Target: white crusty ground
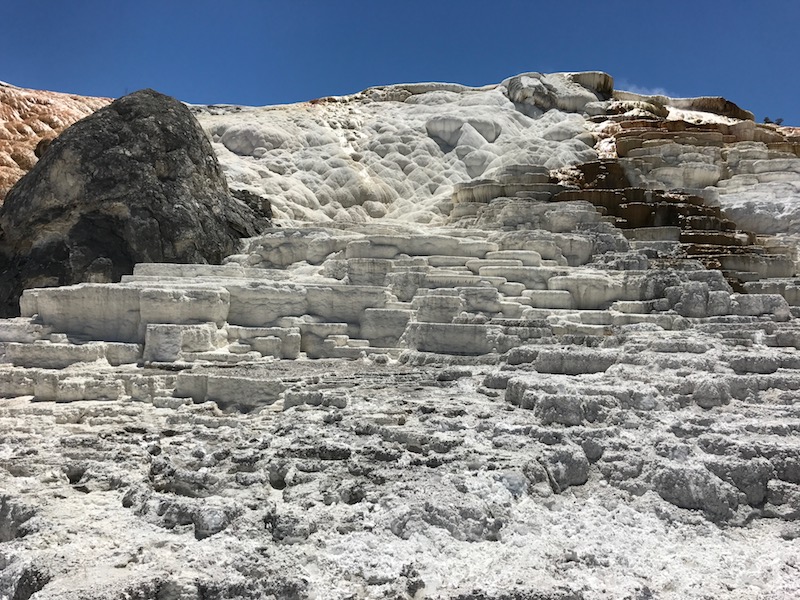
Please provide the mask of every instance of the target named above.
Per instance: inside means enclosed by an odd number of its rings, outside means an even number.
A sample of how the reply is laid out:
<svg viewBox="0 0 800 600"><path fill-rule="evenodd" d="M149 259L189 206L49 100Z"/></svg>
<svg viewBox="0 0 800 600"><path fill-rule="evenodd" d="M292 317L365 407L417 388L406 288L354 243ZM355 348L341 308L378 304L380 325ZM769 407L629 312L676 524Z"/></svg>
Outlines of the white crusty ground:
<svg viewBox="0 0 800 600"><path fill-rule="evenodd" d="M1 582L27 563L50 571L54 579L34 599L157 597L171 599L198 598L198 584L212 582L235 595L236 585L263 586L263 596L315 598L453 598L478 591L489 597L539 593L552 598L789 599L800 593L798 526L780 520L757 518L745 524L714 525L699 512L676 508L649 491L640 497L612 487L592 468L589 482L559 494L526 492L522 471L540 446L525 431L533 424L532 413L478 392L477 384L490 367L472 367L473 376L450 384L433 383L440 369L377 365L370 362L295 361L281 363L276 376L326 383L348 397L345 409L299 406L285 411L221 415L211 403L167 409L141 403L32 403L29 397L4 402L0 408L2 491L35 510L35 532L0 546ZM202 540L196 540L190 525L165 528L156 515L123 506L122 498L132 486L154 487L148 474L157 456L219 485L196 502L205 507L236 507L240 513L224 531ZM665 443L664 428L677 421L710 420L709 431L746 431L747 423L768 422L775 409L735 403L722 412L658 410L628 417L617 437L639 447ZM272 461L310 446L348 446L354 453L348 460L293 460L285 490L274 489L265 481ZM450 450L426 455L446 461L435 468L413 463L421 455L386 436L386 429L426 442L434 438L459 440ZM315 527L294 539L272 540L263 518L271 511ZM253 472L235 473L231 459L211 460L220 449L234 456L254 453ZM357 483L363 486L364 498L353 505L325 495ZM489 540L473 518L488 518L500 523L498 540ZM393 462L375 462L366 451L376 448L399 453ZM86 469L79 485L68 482L68 469L77 463ZM161 595L136 596L151 585ZM359 468L383 479L364 479ZM468 542L470 527L479 536Z"/></svg>

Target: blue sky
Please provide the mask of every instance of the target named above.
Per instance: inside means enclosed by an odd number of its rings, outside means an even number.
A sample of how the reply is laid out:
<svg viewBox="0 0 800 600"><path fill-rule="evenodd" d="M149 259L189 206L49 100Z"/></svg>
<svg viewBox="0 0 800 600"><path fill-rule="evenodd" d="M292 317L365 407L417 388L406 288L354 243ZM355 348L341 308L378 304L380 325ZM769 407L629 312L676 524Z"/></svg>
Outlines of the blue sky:
<svg viewBox="0 0 800 600"><path fill-rule="evenodd" d="M481 1L401 0L137 0L4 0L0 16L4 36L0 44L0 79L18 86L114 97L148 86L192 103L277 104L358 91L372 85L412 81L451 81L474 85L493 83L524 71L604 70L615 77L617 88L659 91L675 96L722 95L755 113L757 119L782 117L786 124L800 125L800 0L769 1L711 0L649 2L642 0Z"/></svg>

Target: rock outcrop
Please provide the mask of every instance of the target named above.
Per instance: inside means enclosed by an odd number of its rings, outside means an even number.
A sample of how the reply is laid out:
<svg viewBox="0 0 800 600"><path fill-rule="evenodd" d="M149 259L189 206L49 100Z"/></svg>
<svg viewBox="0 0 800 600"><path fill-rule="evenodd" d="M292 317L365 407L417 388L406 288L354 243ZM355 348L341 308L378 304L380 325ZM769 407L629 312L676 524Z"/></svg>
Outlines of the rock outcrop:
<svg viewBox="0 0 800 600"><path fill-rule="evenodd" d="M267 214L232 196L207 138L188 109L180 102L151 90L145 90L123 97L72 126L51 143L39 163L11 189L0 211L4 278L0 287L0 302L6 315L13 312L23 288L93 281L118 281L122 275L131 273L136 262L218 263L235 250L239 238L254 235L270 224Z"/></svg>
<svg viewBox="0 0 800 600"><path fill-rule="evenodd" d="M0 204L17 180L30 170L40 156L36 151L39 145L55 138L67 127L109 103L110 99L20 88L0 82Z"/></svg>

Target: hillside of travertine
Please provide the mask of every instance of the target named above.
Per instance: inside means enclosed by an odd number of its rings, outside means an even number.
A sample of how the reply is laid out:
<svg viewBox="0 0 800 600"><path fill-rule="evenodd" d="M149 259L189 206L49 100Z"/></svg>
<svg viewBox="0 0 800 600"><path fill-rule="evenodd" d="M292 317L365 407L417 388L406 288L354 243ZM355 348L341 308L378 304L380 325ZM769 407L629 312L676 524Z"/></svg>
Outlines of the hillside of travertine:
<svg viewBox="0 0 800 600"><path fill-rule="evenodd" d="M0 600L412 599L417 600L792 599L800 593L800 130L755 122L751 113L723 98L671 98L616 91L610 75L592 73L524 74L480 88L441 83L399 84L282 107L189 106L210 143L207 157L179 149L184 130L173 130L158 109L130 110L135 131L163 130L168 142L149 145L136 136L132 150L116 142L114 126L103 127L97 161L134 156L145 177L128 186L93 166L72 132L40 150L0 211L6 278L63 260L75 273L75 284L24 289L17 317L0 319ZM244 238L229 256L164 254L134 265L119 262L119 248L135 244L137 227L114 227L134 215L150 217L150 189L178 197L173 208L196 217L197 234L180 236L155 217L165 245L191 251L230 210L222 205L201 216L191 202L205 170L185 167L184 155L226 177L217 196L274 220L262 234ZM86 240L103 271L73 269L87 255ZM67 240L62 260L40 251L55 238ZM4 117L6 131L23 131L13 118ZM93 203L96 186L115 192ZM107 108L124 114L125 98ZM28 98L41 93L7 86Z"/></svg>

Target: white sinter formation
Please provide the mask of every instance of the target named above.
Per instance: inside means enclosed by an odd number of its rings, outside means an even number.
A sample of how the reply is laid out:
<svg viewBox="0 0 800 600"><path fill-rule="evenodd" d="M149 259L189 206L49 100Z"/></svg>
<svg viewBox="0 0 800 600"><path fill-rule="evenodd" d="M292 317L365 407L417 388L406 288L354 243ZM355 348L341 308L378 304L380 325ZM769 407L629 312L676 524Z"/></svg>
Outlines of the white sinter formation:
<svg viewBox="0 0 800 600"><path fill-rule="evenodd" d="M800 285L797 275L800 226L800 137L795 129L753 123L751 114L720 98L671 99L616 92L608 74L526 74L480 88L438 83L384 86L349 96L279 107L194 106L232 186L270 200L277 228L248 240L221 265L140 264L122 281L25 290L19 317L0 322L0 599L402 598L411 599L791 598L800 594Z"/></svg>

